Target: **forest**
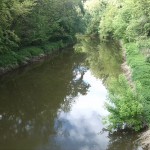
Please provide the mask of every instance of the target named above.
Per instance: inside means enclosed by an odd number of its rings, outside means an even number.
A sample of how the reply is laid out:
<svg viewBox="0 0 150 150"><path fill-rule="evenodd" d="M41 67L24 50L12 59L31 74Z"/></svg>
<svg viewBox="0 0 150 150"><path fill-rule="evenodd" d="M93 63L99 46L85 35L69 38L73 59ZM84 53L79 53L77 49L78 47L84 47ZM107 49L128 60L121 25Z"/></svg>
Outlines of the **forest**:
<svg viewBox="0 0 150 150"><path fill-rule="evenodd" d="M62 0L64 1L56 0L0 0L0 67L9 68L24 63L33 56L38 56L42 54L47 54L57 49L62 48L69 44L73 43L75 41L74 36L77 32L82 32L84 27L83 22L83 16L84 12L83 7L83 2L80 0Z"/></svg>
<svg viewBox="0 0 150 150"><path fill-rule="evenodd" d="M128 81L126 76L122 74L116 79L113 78L108 84L109 92L108 103L105 105L110 113L108 119L111 124L110 128L116 128L121 127L125 124L130 128L132 128L137 131L146 126L149 126L150 122L150 96L149 92L150 86L150 0L82 0L0 0L0 71L10 68L12 69L20 65L25 63L35 56L50 54L71 44L75 43L79 35L83 34L92 38L99 38L101 42L109 42L111 40L119 41L122 51L125 51L125 58L132 74L132 81Z"/></svg>
<svg viewBox="0 0 150 150"><path fill-rule="evenodd" d="M131 81L128 80L129 75L126 76L122 74L116 79L112 78L112 80L108 83L109 93L108 100L110 101L105 105L110 113L109 117L107 118L111 123L110 128L122 128L124 125L137 131L150 125L150 96L149 92L150 86L150 1L148 0L96 0L94 1L89 1L86 6L86 12L85 16L86 24L86 34L99 37L101 42L109 42L110 40L114 40L119 42L122 48L122 53L125 53L124 59L129 67L129 74L131 74Z"/></svg>

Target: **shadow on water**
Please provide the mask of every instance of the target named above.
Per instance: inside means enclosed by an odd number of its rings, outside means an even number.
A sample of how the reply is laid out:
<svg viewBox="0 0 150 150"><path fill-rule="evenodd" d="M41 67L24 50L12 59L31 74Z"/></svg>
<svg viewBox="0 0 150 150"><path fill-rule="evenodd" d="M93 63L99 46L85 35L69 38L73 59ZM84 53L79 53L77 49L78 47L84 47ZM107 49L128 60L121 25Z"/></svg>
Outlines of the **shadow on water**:
<svg viewBox="0 0 150 150"><path fill-rule="evenodd" d="M24 149L33 149L29 148L35 144L42 142L48 139L50 134L55 134L54 124L54 120L57 116L57 111L67 95L71 98L76 96L79 92L81 94L85 94L90 86L82 80L83 76L82 70L78 72L82 76L76 80L76 76L74 72L78 68L81 63L81 56L73 56L71 52L61 56L54 60L50 61L42 62L28 67L23 70L16 73L9 74L5 77L2 77L0 81L0 136L0 149L15 149L20 148L19 144L28 143L27 147ZM71 101L69 103L65 103L65 107L64 110L66 111L70 109ZM21 146L23 150L24 147Z"/></svg>
<svg viewBox="0 0 150 150"><path fill-rule="evenodd" d="M129 144L123 144L128 143L123 136L111 136L108 131L101 132L105 126L102 124L102 117L108 114L104 107L104 105L107 95L106 82L110 76L117 76L120 71L120 63L122 59L118 58L119 53L114 51L110 51L104 46L102 46L95 42L83 41L79 45L88 52L84 54L79 54L75 53L71 50L50 61L46 60L11 73L0 78L0 150L114 150L112 149L121 150L126 150L129 146ZM135 135L130 137L131 141L130 147L133 147L133 142L137 135ZM95 51L90 51L91 49L95 49Z"/></svg>

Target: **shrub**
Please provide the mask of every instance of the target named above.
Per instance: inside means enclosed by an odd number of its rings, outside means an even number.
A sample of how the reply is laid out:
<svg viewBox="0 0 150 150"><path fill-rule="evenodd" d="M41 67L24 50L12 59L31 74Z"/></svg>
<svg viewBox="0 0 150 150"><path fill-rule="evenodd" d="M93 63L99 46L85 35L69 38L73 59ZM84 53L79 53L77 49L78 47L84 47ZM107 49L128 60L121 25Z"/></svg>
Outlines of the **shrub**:
<svg viewBox="0 0 150 150"><path fill-rule="evenodd" d="M67 43L63 43L62 40L59 41L51 43L53 42L49 43L47 43L41 47L43 48L45 53L51 53L65 47L69 44Z"/></svg>
<svg viewBox="0 0 150 150"><path fill-rule="evenodd" d="M45 53L52 53L53 49L52 45L50 44L45 44L43 47Z"/></svg>
<svg viewBox="0 0 150 150"><path fill-rule="evenodd" d="M130 66L131 66L132 72L132 78L134 82L138 82L137 81L141 84L142 88L139 92L143 97L144 98L143 103L145 115L148 123L150 123L150 105L150 95L149 91L150 87L150 67L149 62L145 61L145 57L141 52L138 47L135 43L129 43L125 45L127 52L127 61Z"/></svg>
<svg viewBox="0 0 150 150"><path fill-rule="evenodd" d="M24 48L19 50L20 51L15 52L11 51L4 54L0 55L0 67L9 67L9 66L11 67L18 64L21 64L28 59L32 58L30 57L39 56L40 54L47 53L45 54L50 54L55 51L59 50L59 49L67 46L68 45L67 43L63 43L62 40L61 41L50 43L45 43L47 44L40 46L42 47L35 47L33 46Z"/></svg>
<svg viewBox="0 0 150 150"><path fill-rule="evenodd" d="M137 131L141 129L144 121L143 118L143 104L142 106L143 97L137 92L132 89L129 85L126 79L123 75L120 75L118 80L114 79L113 78L111 83L110 83L108 99L110 103L106 103L106 107L110 113L109 117L108 115L108 120L109 120L111 124L110 125L111 128L118 128L118 126L122 127L125 123L126 125L126 126L133 129ZM138 91L141 90L140 83L139 85L137 84Z"/></svg>
<svg viewBox="0 0 150 150"><path fill-rule="evenodd" d="M2 55L0 55L0 67L5 67L9 66L16 65L18 64L16 56L17 54L14 52L9 52L9 53Z"/></svg>
<svg viewBox="0 0 150 150"><path fill-rule="evenodd" d="M22 49L18 52L18 55L25 57L29 57L28 58L32 57L31 52L30 54L30 50L29 52L26 48Z"/></svg>
<svg viewBox="0 0 150 150"><path fill-rule="evenodd" d="M31 52L29 53L33 56L37 56L45 52L40 48L38 47L28 47L30 48L26 48L25 50Z"/></svg>

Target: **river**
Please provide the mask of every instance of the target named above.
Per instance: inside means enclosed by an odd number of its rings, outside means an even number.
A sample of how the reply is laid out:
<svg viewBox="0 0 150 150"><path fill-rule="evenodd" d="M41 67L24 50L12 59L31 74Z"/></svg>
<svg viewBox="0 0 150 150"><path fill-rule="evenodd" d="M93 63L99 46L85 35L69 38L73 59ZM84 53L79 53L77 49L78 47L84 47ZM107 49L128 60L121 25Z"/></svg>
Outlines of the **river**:
<svg viewBox="0 0 150 150"><path fill-rule="evenodd" d="M85 49L86 53L77 53L73 52L73 48L68 49L57 57L51 60L48 59L14 71L4 76L0 77L0 150L141 150L133 143L137 138L136 133L111 134L105 129L105 125L103 123L103 117L108 115L108 113L104 106L108 95L107 85L111 77L117 77L121 70L120 66L121 62L121 58L120 53L115 45L105 46L98 45L96 42L90 41L83 41L83 42L74 47L81 49ZM93 52L89 51L94 48Z"/></svg>

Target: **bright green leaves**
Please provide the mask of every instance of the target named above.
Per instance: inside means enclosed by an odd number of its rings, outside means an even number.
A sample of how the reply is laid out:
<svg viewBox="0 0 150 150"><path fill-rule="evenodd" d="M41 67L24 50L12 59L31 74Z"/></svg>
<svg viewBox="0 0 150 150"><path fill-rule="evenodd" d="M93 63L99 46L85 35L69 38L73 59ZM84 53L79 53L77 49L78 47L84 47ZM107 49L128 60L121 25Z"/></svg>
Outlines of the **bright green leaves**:
<svg viewBox="0 0 150 150"><path fill-rule="evenodd" d="M21 2L17 0L1 0L0 11L0 45L0 53L4 53L8 51L12 50L18 47L19 38L16 34L14 30L14 25L16 24L18 17L26 14L30 11L32 6L34 5L34 1L29 0L25 0Z"/></svg>
<svg viewBox="0 0 150 150"><path fill-rule="evenodd" d="M23 38L22 40L24 41L28 38L27 43L31 44L36 40L44 42L49 40L50 41L57 41L64 38L68 38L68 40L74 38L75 33L80 31L82 19L81 11L79 11L79 10L81 6L81 2L79 7L79 1L67 0L61 1L55 0L57 1L49 0L39 0L36 2L36 6L32 9L32 13L27 18L23 18L26 23L21 25L22 28L20 30L25 28L28 32L28 34L27 34L23 32L19 31L20 36L24 37Z"/></svg>
<svg viewBox="0 0 150 150"><path fill-rule="evenodd" d="M94 2L94 0L90 2L95 6L92 7L96 9L89 10L87 11L91 16L91 22L88 23L87 27L88 31L91 31L91 33L97 31L97 33L99 33L101 40L106 40L106 39L111 37L119 39L124 39L124 41L129 42L127 41L131 42L141 39L139 38L148 37L150 34L150 10L149 5L150 7L150 1L148 0L140 1L142 0L121 0L123 1L117 0L113 1L105 0L107 1L101 0L97 0L97 3ZM98 2L104 5L99 5L97 4ZM92 30L92 29L96 29L97 30Z"/></svg>
<svg viewBox="0 0 150 150"><path fill-rule="evenodd" d="M150 122L150 108L149 110L150 104L150 95L149 91L150 87L150 67L149 63L145 57L140 53L139 48L142 49L145 45L147 48L149 41L145 41L146 43L146 44L142 42L139 43L138 46L134 43L132 43L126 44L127 54L127 59L128 63L131 67L132 69L132 73L133 81L138 82L136 81L140 82L140 86L139 84L136 84L137 90L139 94L143 97L143 103L145 115L145 117L148 123ZM139 87L141 86L142 88ZM140 89L142 90L139 90Z"/></svg>
<svg viewBox="0 0 150 150"><path fill-rule="evenodd" d="M83 21L82 19L84 10L82 0L62 0L64 1L56 0L4 0L0 0L0 37L0 53L5 53L6 51L18 49L16 46L21 47L33 45L37 45L45 42L52 41L66 40L70 40L74 39L74 35L79 32L83 29Z"/></svg>
<svg viewBox="0 0 150 150"><path fill-rule="evenodd" d="M114 19L116 15L116 6L109 4L108 3L105 11L100 22L99 26L99 30L100 38L101 40L105 40L109 37L113 35L114 29L112 25Z"/></svg>
<svg viewBox="0 0 150 150"><path fill-rule="evenodd" d="M87 27L86 33L89 34L94 35L98 35L99 33L99 24L104 11L106 6L105 2L102 0L97 0L93 1L87 1L87 3L85 5L86 11L85 15L85 19Z"/></svg>
<svg viewBox="0 0 150 150"><path fill-rule="evenodd" d="M133 130L138 130L141 128L144 121L143 114L144 109L143 108L142 101L142 96L141 96L135 91L130 87L127 81L123 75L120 75L118 80L114 79L112 79L112 81L109 86L109 98L108 96L109 103L106 104L106 106L110 114L108 118L112 126L110 127L113 128L117 128L118 126L122 127L125 123L128 127L135 129Z"/></svg>
<svg viewBox="0 0 150 150"><path fill-rule="evenodd" d="M110 88L109 98L110 102L107 106L107 108L111 113L109 117L110 122L112 123L113 127L117 127L119 125L127 124L127 126L132 128L138 131L142 126L143 122L149 124L150 120L150 113L149 109L150 105L150 96L149 92L150 86L150 69L149 65L150 61L150 7L150 0L99 0L93 1L89 1L92 5L92 9L87 9L86 12L87 17L90 21L87 24L87 33L91 35L99 34L100 40L102 41L106 41L112 38L124 41L124 43L127 43L126 48L127 62L132 69L132 79L135 85L135 89L131 88L125 78L125 77L120 76L118 80L112 81L112 84L109 84ZM94 58L96 59L98 56L97 54ZM104 5L97 5L102 4ZM95 64L92 65L95 66ZM111 70L111 68L108 69Z"/></svg>
<svg viewBox="0 0 150 150"><path fill-rule="evenodd" d="M23 15L29 13L32 9L32 7L36 5L35 0L24 0L21 2L17 0L12 0L12 8L11 6L10 11L14 12L16 16Z"/></svg>

